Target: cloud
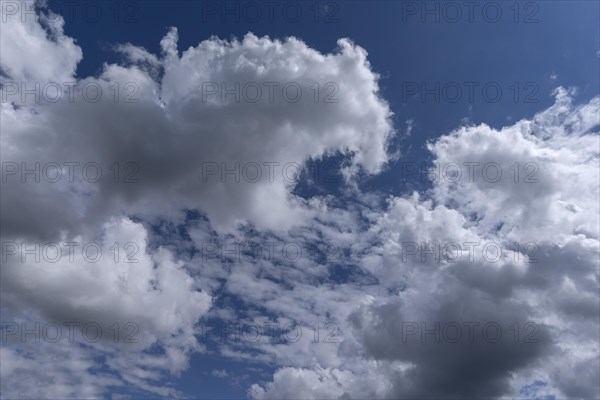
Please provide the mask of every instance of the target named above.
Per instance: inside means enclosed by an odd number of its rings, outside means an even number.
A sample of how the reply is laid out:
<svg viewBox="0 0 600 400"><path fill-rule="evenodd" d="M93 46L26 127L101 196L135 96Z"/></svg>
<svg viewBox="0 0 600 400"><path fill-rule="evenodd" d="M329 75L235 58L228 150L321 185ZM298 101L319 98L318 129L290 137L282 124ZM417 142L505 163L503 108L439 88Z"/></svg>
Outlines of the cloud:
<svg viewBox="0 0 600 400"><path fill-rule="evenodd" d="M191 337L193 325L210 307L210 296L198 290L181 262L177 261L171 253L163 249L148 249L147 244L147 235L144 227L129 220L113 220L103 225L103 236L96 241L80 237L68 238L53 245L29 242L4 242L4 266L2 270L2 297L3 305L12 309L29 308L38 310L50 320L88 322L97 322L107 330L111 324L133 322L140 327L139 343L143 348L148 347L158 338L168 336L182 330L179 338L182 343L195 340ZM31 253L27 254L27 249L39 249Z"/></svg>
<svg viewBox="0 0 600 400"><path fill-rule="evenodd" d="M229 375L225 369L221 370L213 370L211 374L212 374L212 376L219 378L227 378Z"/></svg>
<svg viewBox="0 0 600 400"><path fill-rule="evenodd" d="M433 188L427 193L390 198L385 209L368 213L371 223L367 230L356 227L351 259L379 280L379 291L372 286L360 288L372 294L371 300L360 303L347 298L353 311L341 313L343 340L338 350L335 368L344 368L335 374L319 369L327 366L280 369L269 383L253 386L250 393L254 398L292 398L291 391L303 392L306 398L405 398L454 397L469 398L518 396L521 389L542 381L543 392L562 398L591 397L598 396L598 267L598 126L599 98L578 106L572 105L572 92L558 88L555 105L533 117L497 131L485 125L462 127L433 141L429 146L434 155ZM434 247L450 243L462 245L462 257L436 257ZM535 182L524 180L524 170L516 180L510 168L517 162L520 168L535 164ZM504 174L499 178L482 174L483 166L495 162ZM463 167L462 176L454 175L441 173L447 165ZM502 248L499 258L482 250L489 243ZM377 394L360 392L364 386L385 388ZM470 177L465 163L479 166ZM378 376L374 383L365 377L364 370ZM503 331L498 340L490 336L497 327ZM349 376L353 379L332 379L332 375ZM477 243L470 251L465 243Z"/></svg>
<svg viewBox="0 0 600 400"><path fill-rule="evenodd" d="M105 336L97 343L65 343L64 348L89 345L77 370L41 378L57 397L103 394L99 385L88 384L97 367L106 371L105 385L129 386L164 396L177 394L160 380L165 373L178 374L186 368L191 354L203 350L196 337L198 320L208 312L212 303L211 289L198 275L199 265L186 265L181 255L149 243L150 228L141 221L179 220L186 210L194 210L208 217L211 229L232 233L241 224L249 224L266 231L273 230L282 234L320 212L314 204L292 194L296 181L281 174L284 165L302 166L307 160L343 153L356 172L378 173L387 161L387 143L393 132L390 109L378 92L378 75L371 70L366 51L345 38L331 54L321 54L296 38L279 40L247 34L242 40L227 41L213 37L179 54L177 29L172 27L160 42L162 53L158 56L127 42L113 48L124 56L124 65L105 64L97 77L78 77L75 72L84 52L63 32L64 19L29 1L24 5L37 13L21 20L20 15L10 16L3 28L1 131L3 256L10 253L1 270L3 315L36 323L95 323L105 334L113 327L135 323L137 343L113 343ZM41 393L35 387L29 393L17 380L39 364L27 361L34 357L44 366L54 357L52 343L36 350L15 342L1 354L23 368L2 370L6 390L36 397ZM208 89L220 88L238 85L262 90L261 101L237 101L235 96L207 95ZM259 182L224 180L226 170L239 164L263 167ZM203 180L208 163L221 169ZM90 262L87 244L102 257ZM74 378L82 384L68 390L63 385ZM51 257L57 243L62 253L58 262ZM36 95L25 95L24 88L40 90ZM41 252L21 258L31 247ZM131 255L138 262L124 263ZM73 241L82 245L69 249Z"/></svg>
<svg viewBox="0 0 600 400"><path fill-rule="evenodd" d="M261 229L285 230L315 215L308 203L291 193L295 183L293 176L306 161L338 153L346 154L354 166L376 174L387 161L387 143L393 132L388 104L378 95L378 75L372 71L365 50L342 38L333 54L321 54L294 37L282 41L248 34L241 40L226 41L214 37L177 54L177 31L173 27L161 42L161 58L129 43L116 48L126 56L129 66L105 65L99 76L82 79L56 102L47 101L46 96L36 103L31 96L24 103L13 85L3 88L2 129L3 160L18 166L18 173L8 176L2 201L11 209L18 204L24 215L2 217L3 232L8 236L23 235L42 237L55 236L63 229L79 233L84 226L100 223L113 214L154 216L175 213L182 209L195 209L206 213L214 227L222 231L232 230L240 223L250 223ZM43 174L38 185L21 184L20 173L40 163L41 172L51 163L57 163L67 177L67 162L75 162L75 181L48 182ZM61 81L65 75L48 73L29 76L9 56L6 66L9 83L23 79L31 86L34 82ZM52 54L55 46L70 49L71 41L52 42L39 27L37 34L38 46ZM86 163L93 163L92 177L99 171L102 175L96 183L84 178ZM169 204L167 209L160 197L169 192ZM40 195L48 199L42 203L36 200Z"/></svg>
<svg viewBox="0 0 600 400"><path fill-rule="evenodd" d="M600 109L600 99L594 98L589 103L576 107L572 105L572 93L559 87L556 92L556 103L547 110L538 114L531 120L523 120L497 131L485 125L461 128L440 138L429 146L436 157L436 163L442 177L434 189L433 197L441 204L457 204L457 210L471 218L478 231L484 234L500 228L499 236L520 241L534 239L539 242L546 240L554 241L558 235L565 239L572 235L583 235L592 239L598 239L599 207L597 200L600 194L597 183L599 179L597 150L599 138L592 130L598 128L599 122L597 116ZM462 172L462 178L443 177L444 168L451 173L454 169ZM469 173L469 162L472 169Z"/></svg>
<svg viewBox="0 0 600 400"><path fill-rule="evenodd" d="M277 371L274 376L274 382L268 384L266 390L257 385L252 386L249 392L250 396L256 399L293 398L313 399L320 398L329 398L333 399L344 398L348 398L349 394L346 390L352 390L353 395L361 391L356 383L352 372L335 369L328 369L318 368L314 370L301 369L297 368L284 368Z"/></svg>
<svg viewBox="0 0 600 400"><path fill-rule="evenodd" d="M81 48L75 44L75 40L65 35L63 31L64 20L61 16L50 12L36 12L35 2L28 0L14 5L18 8L16 13L8 12L9 7L4 7L0 10L3 32L0 42L4 55L0 67L4 73L12 80L19 82L73 82L77 65L83 57ZM37 62L31 62L34 58Z"/></svg>
<svg viewBox="0 0 600 400"><path fill-rule="evenodd" d="M394 133L389 106L379 94L378 77L367 60L367 52L347 39L340 39L334 52L321 54L295 37L280 40L248 34L240 40L208 39L180 52L177 29L172 27L160 41L161 55L129 43L114 46L124 57L123 64L105 64L98 77L75 77L83 52L62 30L63 20L38 9L39 19L11 19L2 35L3 75L1 122L3 256L10 256L1 269L3 314L21 323L96 322L105 333L134 321L138 329L136 343L63 339L58 343L22 344L14 333L2 352L2 392L28 396L93 397L116 391L138 390L164 397L182 395L164 380L185 371L192 356L207 350L198 340L200 319L215 318L231 322L297 324L305 334L292 344L266 341L219 344L216 349L222 357L274 366L274 376L249 387L251 398L330 398L509 397L524 393L547 393L562 397L598 396L598 243L600 236L598 127L599 97L575 106L575 91L557 88L555 104L533 117L496 130L485 124L461 127L427 144L434 158L434 179L430 191L385 199L378 193L363 192L356 174L378 174L392 157L387 144ZM290 162L297 166L333 155L343 155L345 184L338 199L317 196L308 200L294 194L295 181L282 173ZM205 259L199 251L210 240L277 241L320 250L298 259ZM22 101L14 83L74 82L78 83L58 100ZM102 255L96 262L80 247L65 252L60 262L49 260L50 243L97 243ZM475 250L460 249L456 260L436 256L422 244L477 243ZM454 324L463 329L459 341L435 340ZM488 323L503 330L497 341L480 330ZM483 249L487 245L499 246L502 252L492 263ZM214 377L234 376L232 370L213 370ZM58 358L67 368L53 373L52 363ZM477 340L471 343L467 323L473 322ZM339 341L325 342L332 326ZM47 62L30 64L32 53ZM94 91L103 93L97 102L89 97ZM416 244L407 258L407 243Z"/></svg>
<svg viewBox="0 0 600 400"><path fill-rule="evenodd" d="M94 371L98 366L93 354L86 350L69 344L39 342L29 345L23 343L17 348L4 344L0 350L0 358L2 362L0 369L1 382L0 387L3 397L10 398L97 398L101 397L107 387L114 386L122 386L122 381L104 372Z"/></svg>
<svg viewBox="0 0 600 400"><path fill-rule="evenodd" d="M11 320L10 316L30 315L24 321L15 325L11 322L1 341L14 344L6 350L7 357L23 357L24 369L37 365L26 362L29 357L38 357L40 364L50 360L55 336L62 340L59 344L61 348L78 347L78 343L90 346L89 365L81 374L94 373L86 369L105 367L119 372L123 379L145 390L154 391L161 371L176 374L186 369L191 353L203 349L195 337L198 321L211 307L211 296L198 288L181 261L176 260L173 254L163 248L153 249L148 248L147 233L142 225L126 219L116 219L104 224L101 238L92 239L81 237L69 238L51 245L44 243L3 241L3 266L1 270L1 298L6 322ZM7 368L2 372L9 383L19 379L22 369ZM34 331L29 340L42 341L43 346L25 346L27 339L22 336L26 330ZM105 364L95 360L101 355L105 357ZM98 391L99 387L92 385L91 389ZM27 253L27 249L36 251Z"/></svg>

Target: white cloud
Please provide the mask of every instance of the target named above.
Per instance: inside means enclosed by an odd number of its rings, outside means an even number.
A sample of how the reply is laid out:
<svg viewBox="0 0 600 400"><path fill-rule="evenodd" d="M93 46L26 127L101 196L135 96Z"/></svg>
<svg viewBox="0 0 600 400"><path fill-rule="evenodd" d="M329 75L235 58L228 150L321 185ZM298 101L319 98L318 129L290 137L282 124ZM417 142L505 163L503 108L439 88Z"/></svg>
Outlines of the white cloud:
<svg viewBox="0 0 600 400"><path fill-rule="evenodd" d="M99 84L104 95L96 104L82 99L82 91L53 103L2 102L2 159L4 163L96 162L105 174L102 181L21 182L17 173L2 183L2 234L4 242L103 242L103 258L92 264L76 251L74 262L24 262L13 258L2 267L2 302L12 316L29 320L96 322L108 331L113 323L135 322L140 327L138 344L113 344L106 340L82 350L87 343L33 346L14 343L2 348L2 393L72 397L105 395L107 387L132 386L167 398L180 394L161 381L166 371L176 376L187 368L190 355L204 350L196 338L198 320L206 315L249 322L271 320L300 323L308 334L292 345L264 342L220 345L221 356L264 362L278 367L271 381L253 384L248 394L255 398L395 398L454 394L461 397L512 396L534 379L553 380L547 389L559 397L597 396L598 347L597 334L599 207L598 97L578 107L573 104L574 91L557 88L555 105L531 118L498 130L485 125L462 127L428 144L438 167L461 165L463 174L455 183L448 177L434 182L430 192L390 198L382 210L380 195L361 192L357 181L343 189L356 200L343 208L331 198L303 199L292 194L293 184L278 177L271 183L265 176L258 182L222 183L216 174L202 182L202 167L211 161L232 168L235 163L297 162L343 152L349 160L342 172L349 182L361 170L376 175L391 158L386 145L393 132L389 107L378 94L378 75L371 70L365 50L343 38L332 54L320 54L295 37L280 41L248 34L241 40L208 39L179 53L177 29L172 28L160 42L162 54L155 55L130 43L116 46L128 65L105 65L100 76L78 79L78 87ZM83 52L63 32L61 19L49 26L43 16L23 23L13 17L2 31L4 81L72 81ZM200 247L203 241L226 237L282 240L306 244L332 241L348 251L330 264L307 259L297 261L222 262L180 252L177 246ZM515 322L535 322L540 329L538 344L514 344L508 335L495 346L442 343L438 346L398 343L402 322L495 321L506 329ZM463 242L498 243L508 251L496 262L488 263L480 252L471 260L452 263L420 259L421 252L404 262L402 242ZM295 104L280 97L270 103L266 89L258 103L206 94L207 84L233 84L266 86L270 82L299 84L304 94ZM207 215L208 222L187 227L190 239L170 238L174 250L151 243L152 230L136 220L182 222L187 208ZM308 326L333 321L340 330L341 343L311 343ZM115 263L110 245L131 243L138 245L135 264ZM337 104L313 101L313 83L338 85ZM471 182L465 162L499 165L503 175L496 181L476 167ZM527 263L524 248L514 249L514 243L536 242L538 263ZM211 305L229 294L244 300L244 310ZM122 183L125 162L136 162L138 183ZM66 363L65 350L75 348L66 370L55 372L47 365L57 358ZM119 162L120 182L112 182L115 162ZM239 223L250 223L256 230L235 230ZM122 91L115 102L113 89L118 82ZM30 64L33 53L47 62ZM233 375L231 371L214 371L215 376ZM46 392L31 383L44 382ZM133 81L135 94L125 89ZM137 102L122 102L130 94Z"/></svg>
<svg viewBox="0 0 600 400"><path fill-rule="evenodd" d="M25 261L12 257L2 268L2 305L13 315L31 314L29 320L95 322L106 332L114 323L134 322L139 328L137 344L113 344L102 341L82 357L107 357L101 366L120 375L120 379L107 375L116 386L125 383L166 397L175 393L157 383L163 372L179 373L186 368L191 352L203 350L195 338L197 322L211 307L211 297L206 284L190 274L177 254L149 246L146 228L128 218L132 215L151 218L178 219L182 209L195 209L208 215L211 225L221 231L231 231L241 222L282 232L295 225L301 225L318 212L307 202L292 195L293 183L282 179L280 168L273 183L266 176L258 182L222 183L218 177L203 183L201 170L205 162L225 163L229 169L236 163L267 162L303 164L308 158L318 158L339 152L346 154L356 169L376 174L387 161L387 140L393 133L388 105L378 96L377 75L371 70L364 50L343 38L332 54L321 54L294 37L281 41L249 34L240 42L211 38L178 54L176 29L171 29L161 41L162 53L159 57L129 43L114 48L125 56L126 66L105 64L99 77L75 77L77 64L82 58L82 50L63 31L64 20L44 10L42 5L35 18L14 16L2 26L3 76L1 119L1 149L3 163L30 169L41 163L41 181L35 174L2 176L2 242L44 247L51 242L101 242L102 256L98 262L89 262L77 247L73 261ZM202 101L203 83L256 83L266 91L261 103L237 102L228 97ZM49 357L45 351L23 350L18 346L5 350L2 356L21 361L23 370L3 369L3 377L13 388L22 372L36 366L26 359L36 357L44 366ZM43 86L55 82L65 91L55 103L42 90L40 102L13 92L14 85ZM63 381L76 378L55 376L55 384L47 390L59 397L104 393L98 386L63 388ZM99 182L82 178L82 165L93 162L103 174ZM281 92L285 84L303 89L299 102L280 99L291 92ZM45 179L44 166L59 164L62 176L57 182ZM135 163L135 183L124 182L127 162ZM140 262L124 265L121 257L133 249ZM330 88L338 91L336 103L322 103ZM277 82L276 101L269 102L268 84ZM90 101L86 87L102 93L98 101ZM88 380L92 361L78 371ZM119 261L115 263L113 242L120 248ZM309 87L320 84L318 101ZM69 162L79 163L70 178ZM28 394L39 395L35 388Z"/></svg>
<svg viewBox="0 0 600 400"><path fill-rule="evenodd" d="M0 35L0 45L3 50L3 57L0 66L5 73L13 80L19 82L47 82L51 81L62 82L73 82L74 78L76 67L83 57L81 48L76 45L74 39L63 34L64 18L51 12L35 14L34 0L27 0L15 4L17 13L7 12L9 7L1 7L0 14L2 21L2 35Z"/></svg>
<svg viewBox="0 0 600 400"><path fill-rule="evenodd" d="M214 37L177 55L177 31L173 28L162 41L164 74L160 82L155 81L158 57L129 44L118 47L136 66L105 65L101 75L78 80L73 102L66 94L57 103L2 104L2 157L8 162L25 163L30 169L37 162L44 166L51 162L95 162L101 166L104 178L97 184L83 184L74 191L73 184L21 185L12 175L6 185L12 192L3 196L8 208L18 202L28 213L17 221L8 216L2 220L6 234L54 235L62 229L77 230L90 223L95 224L114 213L158 215L168 213L160 194L169 193L169 207L174 211L184 208L201 210L207 213L214 227L222 231L234 229L239 222L248 222L262 229L284 230L301 223L315 213L305 201L291 194L293 183L288 179L297 169L283 169L289 165L302 165L307 159L342 152L369 173L377 173L387 160L386 144L392 132L389 107L378 95L377 75L372 72L363 49L344 39L339 41L335 53L323 55L293 37L281 41L249 34L241 41L228 42ZM112 166L116 162L137 164L136 184L114 184ZM243 177L237 184L232 174L221 176L225 169L235 169L238 162L238 171L254 176L253 162L260 166L262 175L257 183ZM238 83L240 102L233 96L208 95L212 89L221 91L222 83L230 90ZM17 64L6 69L13 80L25 79ZM100 86L102 95L98 102L85 101L87 86L91 97ZM247 100L256 94L245 91L246 84L263 94L257 103ZM41 48L56 45L44 37L41 29L38 33ZM42 193L49 200L43 205L28 199ZM47 73L34 79L58 80L63 76ZM39 222L48 214L57 216L46 226ZM325 97L335 91L336 103L324 103ZM218 173L202 177L214 164ZM319 84L319 98L315 101L315 84ZM9 100L20 99L19 95L6 94ZM297 101L289 100L296 96L299 87L301 91ZM117 83L121 89L118 96L114 90ZM71 214L72 208L81 212L76 215ZM277 163L271 168L263 163ZM32 143L45 143L42 148Z"/></svg>
<svg viewBox="0 0 600 400"><path fill-rule="evenodd" d="M541 379L547 385L538 390L560 397L592 397L598 395L598 231L598 126L599 98L577 107L572 104L572 94L558 88L556 104L530 120L524 120L498 131L484 125L461 128L429 144L437 165L497 162L505 173L496 183L483 179L479 168L471 182L464 166L461 179L439 179L434 182L429 196L415 194L405 198L391 198L383 212L370 212L371 227L354 231L353 259L378 278L380 291L370 286L360 288L373 294L372 300L362 303L347 301L354 312L338 312L344 332L334 368L341 364L352 379L329 379L332 375L310 366L279 370L271 381L251 388L253 398L293 398L292 391L304 393L307 398L389 398L518 396L521 389ZM498 343L435 342L430 334L426 344L421 343L422 322L430 330L438 323L499 323L505 333ZM422 248L404 260L407 250L402 244L480 242L479 247L468 257L455 262L435 261L430 253L422 260ZM537 183L523 182L523 170L517 183L508 168L516 162L522 167L529 162L537 164ZM494 263L486 261L481 249L486 242L503 246L504 256ZM514 242L536 244L536 262L528 262L523 247L515 252ZM407 324L416 323L419 329L417 334L402 341ZM357 377L365 370L381 372L374 382ZM383 387L378 394L359 392L356 381L362 387ZM510 328L517 321L520 325L520 341L516 344ZM535 331L536 343L523 342L523 335ZM386 363L396 363L397 368L380 368ZM526 333L522 327L529 322L534 323ZM319 296L321 305L327 302L327 296Z"/></svg>
<svg viewBox="0 0 600 400"><path fill-rule="evenodd" d="M225 369L221 369L223 370L213 370L211 374L215 377L220 378L227 378L229 375Z"/></svg>
<svg viewBox="0 0 600 400"><path fill-rule="evenodd" d="M176 374L186 369L190 354L203 348L195 337L198 321L211 307L211 295L201 292L182 264L167 249L148 249L146 230L143 226L126 219L116 219L104 224L101 238L67 238L57 243L61 250L47 244L21 241L3 241L3 255L6 259L1 270L1 297L3 307L18 315L33 312L37 316L28 318L25 327L32 330L36 323L44 327L49 323L61 325L62 348L77 347L79 342L96 348L94 352L106 356L106 366L120 373L123 379L146 390L157 390L146 379L159 380L161 370ZM29 346L29 354L39 356L42 363L53 343L41 338L43 330L33 335L46 346ZM69 335L65 324L74 324L79 341L67 343ZM9 369L3 371L7 380L17 379L20 370ZM18 340L26 328L20 327L16 332L7 334L8 339ZM6 349L8 356L24 355L18 344L16 350ZM152 348L163 350L163 355L143 355ZM39 249L21 259L28 249L34 249L37 243ZM20 246L18 251L8 245ZM69 252L68 243L73 243Z"/></svg>

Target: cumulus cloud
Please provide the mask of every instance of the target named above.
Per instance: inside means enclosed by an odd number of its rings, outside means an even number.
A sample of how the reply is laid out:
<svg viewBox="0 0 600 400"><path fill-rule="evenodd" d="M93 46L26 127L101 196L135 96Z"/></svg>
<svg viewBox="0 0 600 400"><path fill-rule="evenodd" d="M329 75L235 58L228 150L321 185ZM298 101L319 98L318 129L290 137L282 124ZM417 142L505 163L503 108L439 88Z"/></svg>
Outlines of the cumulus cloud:
<svg viewBox="0 0 600 400"><path fill-rule="evenodd" d="M186 209L206 214L212 226L221 232L232 232L240 223L283 232L318 213L310 203L292 194L295 181L289 178L308 160L343 153L355 168L377 174L387 161L387 143L393 132L388 104L378 95L378 75L371 70L366 51L345 38L331 54L320 54L295 37L280 40L248 34L241 40L224 41L214 36L179 54L177 29L172 27L160 42L162 54L155 55L130 43L115 45L114 50L124 55L124 65L105 64L99 76L76 77L76 69L84 51L63 32L64 20L33 1L21 4L33 14L1 15L9 21L2 28L1 146L3 169L1 198L3 250L2 303L9 315L29 315L30 321L96 323L104 332L132 321L139 330L136 344L116 345L101 340L81 365L82 382L89 380L93 357L107 356L103 367L120 374L114 385L125 383L168 397L172 392L155 384L163 371L178 373L185 369L191 352L203 350L195 337L198 320L211 308L211 290L192 274L179 255L148 243L148 230L139 219L178 219ZM27 360L35 353L41 362L52 357L45 351L24 350L19 345L3 350L3 356L23 367L2 370L10 391L24 371L35 366ZM67 390L62 386L69 378L56 376L53 392L59 397L102 393L98 385ZM226 170L241 169L250 164L263 168L257 183L225 174ZM82 247L64 248L71 243L90 244L103 255L95 262ZM209 91L234 89L240 84L242 92L222 96ZM62 252L58 263L46 251L56 252L56 242ZM31 247L40 253L21 258ZM282 168L290 163L295 167L290 173ZM38 94L24 94L34 87ZM219 171L204 169L208 163ZM137 262L124 263L131 255Z"/></svg>
<svg viewBox="0 0 600 400"><path fill-rule="evenodd" d="M76 68L84 53L64 32L61 18L41 9L34 20L11 17L3 29L1 126L3 263L1 281L3 314L21 322L95 322L107 333L114 324L136 323L137 343L119 343L109 340L33 344L20 342L14 334L2 350L2 393L34 397L95 397L132 387L167 398L182 395L163 380L167 373L177 375L187 368L191 355L205 352L197 322L206 317L232 322L298 324L304 335L293 343L267 342L218 343L220 356L275 366L273 377L248 387L252 398L333 398L506 397L543 393L565 398L598 396L599 187L599 98L576 106L574 90L557 88L555 104L531 118L497 130L486 125L461 127L429 143L437 178L427 192L385 199L378 194L362 192L356 174L378 174L392 157L387 144L394 133L389 106L379 95L378 80L362 48L343 38L330 54L321 54L297 38L275 39L248 34L242 39L222 40L214 36L180 52L176 27L160 40L161 55L130 43L116 44L113 49L123 55L123 64L105 64L97 77L76 77ZM283 169L333 155L345 157L343 200L317 196L309 200L294 195L296 169ZM216 240L295 243L306 251L299 260L203 258L203 244ZM58 100L22 101L19 85L75 82ZM62 244L61 262L54 262L46 251L50 242ZM90 253L64 247L64 243L98 243ZM462 245L438 256L427 245ZM234 371L212 370L213 377L235 380ZM337 341L325 342L324 324L335 329ZM443 336L456 329L456 323L463 334L454 342ZM47 366L57 359L66 367L59 372ZM490 340L498 326L503 331L498 340ZM315 342L315 322L324 330ZM29 63L33 53L47 62ZM103 256L91 262L98 247ZM96 100L89 97L95 91L103 94ZM490 245L502 253L485 252Z"/></svg>
<svg viewBox="0 0 600 400"><path fill-rule="evenodd" d="M9 12L9 7L2 7L0 14L3 32L0 41L4 54L0 67L4 73L12 80L20 82L73 82L77 65L83 57L81 48L75 44L75 40L63 34L64 20L61 16L51 12L39 12L34 1L25 1L19 4L11 4L16 7L16 13ZM35 59L39 62L30 62Z"/></svg>
<svg viewBox="0 0 600 400"><path fill-rule="evenodd" d="M435 156L438 170L457 171L463 175L459 180L450 176L440 179L434 190L434 199L443 204L456 204L458 211L470 218L481 234L499 230L498 235L510 240L524 241L529 239L554 241L558 235L563 241L574 235L582 235L591 239L598 239L599 207L597 200L599 195L598 148L599 139L597 133L600 99L594 98L589 103L575 107L571 104L573 94L562 88L555 91L556 101L552 107L538 114L531 120L523 120L497 131L485 125L461 128L437 140L429 146Z"/></svg>
<svg viewBox="0 0 600 400"><path fill-rule="evenodd" d="M428 145L434 156L433 186L429 193L390 199L385 210L369 213L371 227L355 232L357 241L352 245L353 259L374 276L387 292L361 287L373 295L371 302L353 303L354 311L345 314L344 342L337 351L344 372L326 372L313 368L279 370L269 384L254 386L249 393L255 398L291 398L294 391L305 393L305 398L406 398L453 397L470 398L519 396L534 392L569 398L585 398L598 396L599 367L598 360L598 238L599 98L575 107L572 101L573 92L558 88L555 105L531 118L496 131L486 125L462 127ZM381 371L376 381L384 390L375 395L356 388L377 386L359 371ZM463 247L454 253L431 250L450 243ZM487 243L502 249L500 254L484 252ZM490 336L498 326L503 334L496 340ZM520 176L512 175L515 162L521 167ZM353 379L335 379L336 374L350 374ZM496 166L504 173L501 177L491 173ZM495 163L485 176L484 166ZM528 172L532 180L523 180Z"/></svg>
<svg viewBox="0 0 600 400"><path fill-rule="evenodd" d="M210 296L197 290L192 279L175 257L164 249L148 250L145 228L129 220L112 220L103 227L103 236L96 241L78 237L51 244L4 241L4 265L2 269L2 297L3 305L12 309L29 308L38 310L50 320L86 322L91 321L99 323L106 331L111 324L133 322L140 328L139 343L144 348L148 347L158 339L180 331L179 340L183 343L194 341L191 330L194 324L210 307Z"/></svg>
<svg viewBox="0 0 600 400"><path fill-rule="evenodd" d="M91 239L82 237L68 238L51 244L21 241L3 241L3 265L1 271L1 299L3 308L9 311L5 317L12 315L30 315L17 325L10 323L3 335L3 342L12 342L12 346L6 348L7 357L19 359L24 365L21 369L5 368L2 375L8 382L19 381L23 371L35 365L27 361L31 356L38 357L40 363L50 360L55 336L62 340L58 344L65 352L70 347L78 347L78 343L93 346L93 354L106 356L106 367L119 372L124 380L149 391L154 391L161 372L179 373L187 367L191 353L203 349L195 337L198 321L211 307L211 296L198 288L182 264L167 249L148 249L147 232L143 226L128 220L114 219L104 225L101 237ZM81 354L89 359L89 367L81 371L89 382L92 371L86 370L103 366L90 355ZM43 346L25 346L27 336L23 336L27 330L34 332L31 338L42 342ZM90 390L99 391L100 387L91 384ZM65 392L60 397L73 397ZM41 335L48 335L50 339L42 339ZM152 354L159 348L162 354ZM56 385L62 385L56 377Z"/></svg>
<svg viewBox="0 0 600 400"><path fill-rule="evenodd" d="M169 192L169 208L174 212L183 208L202 210L218 230L230 230L240 223L250 223L262 229L287 229L314 215L307 203L292 194L294 175L307 160L338 153L346 154L354 165L370 173L377 173L387 161L387 141L393 133L388 105L378 95L377 74L372 71L365 50L345 39L339 40L337 49L332 54L321 54L294 37L282 41L248 34L240 41L211 38L178 54L175 27L161 41L162 54L160 58L130 44L116 47L127 57L129 66L105 65L99 77L80 78L72 89L73 98L65 94L55 103L46 100L19 102L21 93L11 94L16 88L4 86L3 94L7 99L2 109L2 157L6 162L32 169L38 161L42 168L53 162L65 169L64 162L78 162L75 181L43 182L36 186L20 184L19 173L8 177L2 201L10 208L18 203L25 212L19 218L3 215L2 225L6 235L56 235L61 229L76 230L90 223L97 223L114 213L157 215L156 210L165 207L160 194ZM16 74L22 69L16 57L7 56L5 68L9 81L25 80L28 85L66 79L65 74ZM53 46L70 49L73 42L49 38L36 21L38 46L54 55ZM92 175L99 169L102 177L92 184L81 176L81 169L89 162L96 163ZM117 177L114 169L123 169L127 163L132 168ZM48 200L41 204L30 199L42 194ZM42 223L47 215L56 216L47 224Z"/></svg>

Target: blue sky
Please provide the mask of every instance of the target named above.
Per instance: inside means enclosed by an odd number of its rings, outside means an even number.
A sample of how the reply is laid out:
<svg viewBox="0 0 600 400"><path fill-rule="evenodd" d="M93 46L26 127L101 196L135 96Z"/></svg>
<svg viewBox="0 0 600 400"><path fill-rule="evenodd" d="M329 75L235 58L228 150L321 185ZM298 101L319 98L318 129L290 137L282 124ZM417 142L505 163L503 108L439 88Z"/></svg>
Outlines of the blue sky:
<svg viewBox="0 0 600 400"><path fill-rule="evenodd" d="M2 324L10 339L3 338L1 398L233 398L581 398L598 395L598 244L600 240L598 198L600 55L600 3L596 1L531 1L467 2L411 1L298 1L294 2L134 1L45 2L36 4L37 18L17 18L26 3L2 1L2 220L3 229ZM248 79L285 81L339 83L339 104L277 101L273 104L200 102L200 87L208 80L230 84ZM43 342L39 347L15 338L15 322L95 321L104 328L133 321L140 329L138 344ZM19 85L50 82L136 84L136 104L107 101L18 101ZM420 340L398 343L407 321L420 329L454 321L495 322L504 329L503 339L494 344ZM201 185L198 177L222 163L298 162L307 168L295 182L236 183L213 174ZM77 258L55 264L26 261L18 244L39 245L70 240L101 242L105 254L98 264ZM33 181L15 171L40 162L45 165L67 161L96 162L105 174L101 181ZM266 321L301 329L303 339L295 343L241 340L201 334L205 327L263 326ZM406 170L472 162L502 165L502 180L443 179L430 180ZM456 263L428 259L422 243L474 243L498 245L505 254L491 263L485 255ZM248 247L238 251L236 241L263 246L276 241L303 249L299 259L254 260ZM123 178L129 161L140 183L110 182L116 161ZM124 255L141 258L135 265L112 262L113 242ZM508 334L516 322L521 336L534 326L535 343ZM305 171L320 167L332 173L329 181ZM41 367L57 359L64 368L57 373ZM64 25L47 23L53 12L63 16ZM320 325L320 338L313 344L314 322ZM532 168L536 183L522 179ZM325 342L322 337L333 332L336 342ZM84 11L101 10L96 20ZM416 245L405 262L409 243Z"/></svg>

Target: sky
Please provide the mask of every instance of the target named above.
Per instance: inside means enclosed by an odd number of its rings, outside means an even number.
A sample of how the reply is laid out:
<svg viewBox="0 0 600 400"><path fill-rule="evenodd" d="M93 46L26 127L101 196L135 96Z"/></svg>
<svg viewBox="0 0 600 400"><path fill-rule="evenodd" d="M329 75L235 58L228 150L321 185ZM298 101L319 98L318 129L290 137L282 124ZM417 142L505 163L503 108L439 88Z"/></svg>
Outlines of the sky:
<svg viewBox="0 0 600 400"><path fill-rule="evenodd" d="M60 1L0 0L0 243L0 398L199 399L600 399L600 3L596 1L192 1Z"/></svg>

